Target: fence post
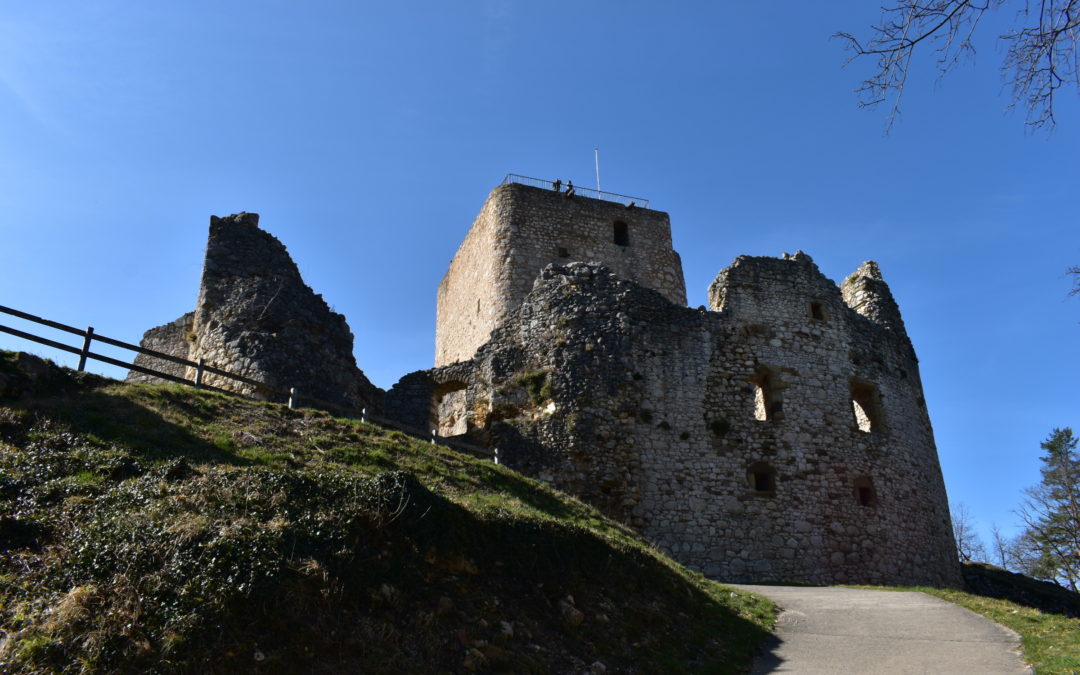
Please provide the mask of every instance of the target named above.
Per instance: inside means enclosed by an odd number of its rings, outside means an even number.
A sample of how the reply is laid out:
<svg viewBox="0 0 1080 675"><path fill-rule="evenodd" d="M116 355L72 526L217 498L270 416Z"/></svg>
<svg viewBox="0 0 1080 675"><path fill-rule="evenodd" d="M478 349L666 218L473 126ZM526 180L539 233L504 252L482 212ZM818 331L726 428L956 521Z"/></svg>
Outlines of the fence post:
<svg viewBox="0 0 1080 675"><path fill-rule="evenodd" d="M297 397L296 388L292 386L289 390L289 394L288 409L296 409Z"/></svg>
<svg viewBox="0 0 1080 675"><path fill-rule="evenodd" d="M197 364L194 386L197 389L201 388L205 362L205 358L199 358Z"/></svg>
<svg viewBox="0 0 1080 675"><path fill-rule="evenodd" d="M77 369L77 371L84 371L94 331L93 327L87 327L85 334L84 341Z"/></svg>

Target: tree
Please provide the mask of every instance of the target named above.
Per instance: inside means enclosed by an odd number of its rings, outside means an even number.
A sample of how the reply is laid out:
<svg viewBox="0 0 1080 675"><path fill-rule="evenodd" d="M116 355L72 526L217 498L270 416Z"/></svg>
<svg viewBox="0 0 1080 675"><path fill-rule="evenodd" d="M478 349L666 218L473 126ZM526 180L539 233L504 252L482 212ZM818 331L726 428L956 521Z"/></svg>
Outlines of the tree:
<svg viewBox="0 0 1080 675"><path fill-rule="evenodd" d="M951 515L954 540L958 557L961 561L966 562L975 560L984 561L986 557L986 551L982 541L975 529L971 515L963 503L958 503L951 511Z"/></svg>
<svg viewBox="0 0 1080 675"><path fill-rule="evenodd" d="M1009 570L1013 564L1014 555L1010 543L1002 533L997 523L993 523L991 529L992 546L995 558L997 563L1002 569Z"/></svg>
<svg viewBox="0 0 1080 675"><path fill-rule="evenodd" d="M1040 447L1047 452L1040 458L1043 463L1041 484L1025 491L1025 500L1018 513L1027 527L1021 536L1022 562L1025 572L1037 578L1053 581L1076 592L1080 583L1080 455L1077 451L1078 441L1070 428L1059 429L1055 428Z"/></svg>
<svg viewBox="0 0 1080 675"><path fill-rule="evenodd" d="M887 129L898 114L913 55L918 47L930 49L935 55L938 72L943 75L964 58L975 55L973 39L985 12L1019 6L1015 27L999 36L1007 48L1001 69L1005 80L1012 88L1012 108L1020 105L1027 110L1027 124L1034 129L1052 129L1056 123L1054 114L1055 96L1062 87L1073 86L1080 90L1077 43L1080 38L1080 0L896 0L882 8L881 22L871 27L870 37L864 42L851 33L839 32L834 36L844 39L853 54L847 63L861 57L876 59L876 69L858 90L861 107L875 106L891 98L893 102Z"/></svg>

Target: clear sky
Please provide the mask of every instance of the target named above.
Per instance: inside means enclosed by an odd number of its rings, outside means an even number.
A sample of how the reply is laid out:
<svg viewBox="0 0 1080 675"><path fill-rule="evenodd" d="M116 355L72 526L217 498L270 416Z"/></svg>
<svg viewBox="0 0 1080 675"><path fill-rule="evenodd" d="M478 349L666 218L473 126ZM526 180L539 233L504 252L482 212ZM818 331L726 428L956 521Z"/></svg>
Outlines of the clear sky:
<svg viewBox="0 0 1080 675"><path fill-rule="evenodd" d="M950 499L965 504L985 533L993 521L1011 532L1022 489L1039 481L1038 445L1056 425L1080 429L1079 298L1069 299L1065 267L1080 264L1077 202L1080 197L1080 107L1074 90L1061 95L1055 134L1027 135L1022 112L1006 114L1009 98L997 67L1003 52L995 37L1011 10L985 21L977 58L937 83L928 54L916 63L899 123L884 136L886 110L859 110L854 92L871 63L841 67L846 55L835 31L866 32L879 10L865 0L765 3L603 1L562 3L461 0L457 2L274 1L95 2L0 0L0 303L128 341L194 308L209 217L251 210L289 248L307 283L350 321L358 364L380 387L432 364L436 286L487 194L509 172L594 186L593 148L599 148L602 188L651 199L652 208L670 212L675 245L683 257L691 305L704 304L707 284L739 254L776 255L803 249L837 282L868 258L878 261L899 302L918 355ZM0 334L0 348L29 350L73 366L73 358Z"/></svg>

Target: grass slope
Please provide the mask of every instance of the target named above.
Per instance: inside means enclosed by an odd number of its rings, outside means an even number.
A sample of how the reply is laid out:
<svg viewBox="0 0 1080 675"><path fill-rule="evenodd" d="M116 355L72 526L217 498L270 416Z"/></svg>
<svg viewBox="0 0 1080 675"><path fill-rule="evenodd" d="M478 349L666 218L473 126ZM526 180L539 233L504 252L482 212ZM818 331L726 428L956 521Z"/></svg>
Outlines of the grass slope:
<svg viewBox="0 0 1080 675"><path fill-rule="evenodd" d="M126 385L57 368L34 357L0 351L0 665L9 672L603 672L737 672L747 667L754 647L766 637L775 609L762 598L717 585L685 570L588 506L501 467L362 423L171 386Z"/></svg>

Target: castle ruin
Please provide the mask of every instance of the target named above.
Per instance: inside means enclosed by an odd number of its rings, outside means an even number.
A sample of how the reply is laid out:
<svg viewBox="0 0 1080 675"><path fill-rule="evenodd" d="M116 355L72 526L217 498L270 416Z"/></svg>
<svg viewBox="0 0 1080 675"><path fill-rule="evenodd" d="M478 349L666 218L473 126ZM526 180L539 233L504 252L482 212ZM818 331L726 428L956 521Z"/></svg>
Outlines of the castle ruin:
<svg viewBox="0 0 1080 675"><path fill-rule="evenodd" d="M277 356L322 349L340 361L340 382L325 382L320 394L356 409L363 404L402 424L498 448L500 462L577 496L632 527L678 561L720 580L958 585L959 575L945 491L915 355L896 304L875 263L865 262L839 286L825 277L804 252L777 258L740 256L709 287L709 308L688 309L681 263L672 246L669 218L664 212L511 182L493 189L438 289L435 368L405 375L388 393L375 389L354 366L349 327L302 283L281 244L257 228L250 213L214 220L196 313L147 332L144 345L172 353L205 354L281 383L306 376L314 390L324 369L308 361L286 373L288 361ZM269 257L248 255L253 248L277 251Z"/></svg>
<svg viewBox="0 0 1080 675"><path fill-rule="evenodd" d="M221 218L211 216L206 253L195 310L168 324L147 330L141 342L143 347L193 361L204 359L207 364L269 385L266 390L207 373L204 383L260 399L281 400L280 391L297 390L301 400L318 401L337 411L351 412L377 405L382 392L368 381L353 358L353 336L343 316L331 311L324 300L304 283L296 265L280 241L258 227L259 214L241 213ZM141 354L136 359L135 364L193 381L189 367ZM158 378L131 371L126 380L137 382L160 382Z"/></svg>
<svg viewBox="0 0 1080 675"><path fill-rule="evenodd" d="M778 258L740 256L711 283L708 310L687 308L681 262L672 248L668 214L519 184L505 184L492 191L439 288L435 369L407 375L386 397L387 410L415 425L431 425L445 435L463 435L499 448L501 462L577 496L638 530L672 557L712 577L733 581L782 580L821 583L954 584L959 580L947 500L915 356L897 306L875 263L865 262L838 287L802 252Z"/></svg>

